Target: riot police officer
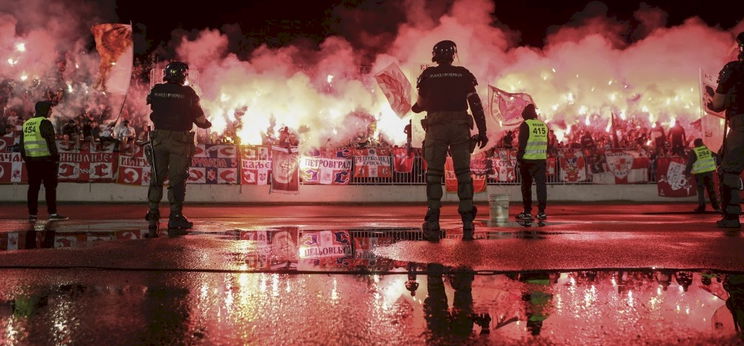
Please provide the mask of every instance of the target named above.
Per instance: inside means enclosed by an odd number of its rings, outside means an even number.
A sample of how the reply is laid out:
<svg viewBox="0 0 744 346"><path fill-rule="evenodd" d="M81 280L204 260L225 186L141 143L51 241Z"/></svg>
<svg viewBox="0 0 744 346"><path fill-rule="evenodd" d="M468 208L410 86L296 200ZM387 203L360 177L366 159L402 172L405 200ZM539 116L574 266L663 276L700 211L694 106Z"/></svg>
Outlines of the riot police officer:
<svg viewBox="0 0 744 346"><path fill-rule="evenodd" d="M426 189L428 208L423 225L424 239L434 242L438 241L441 235L439 224L442 190L441 183L444 173L444 167L448 150L453 159L454 168L458 183L459 211L463 224L463 240L473 240L474 222L477 210L473 203L473 186L470 171L471 138L470 131L473 126L473 117L479 133L473 140L483 148L487 143L485 115L480 99L475 89L477 82L475 77L464 67L451 65L458 50L454 41L446 40L438 43L433 47L432 60L437 66L426 68L418 78L417 87L419 92L417 101L411 109L415 114L426 110L427 116L421 124L425 124L424 157L428 166L426 174ZM472 118L467 111L469 106L472 113Z"/></svg>
<svg viewBox="0 0 744 346"><path fill-rule="evenodd" d="M523 109L522 116L525 120L520 126L519 131L519 148L517 154L521 179L521 188L524 211L517 215L517 219L524 221L531 221L532 199L532 192L531 188L533 180L535 181L538 201L538 212L536 216L539 221L543 221L547 219L545 212L547 196L546 185L546 167L547 153L548 131L547 125L537 118L537 113L533 104L529 104Z"/></svg>
<svg viewBox="0 0 744 346"><path fill-rule="evenodd" d="M188 65L182 62L170 62L164 70L164 83L155 85L147 97L147 102L151 107L152 111L150 118L155 126L150 135L150 143L152 150L150 157L152 172L148 193L149 209L145 219L157 225L160 216L158 207L163 193L163 182L168 178L168 199L170 206L170 213L168 225L169 229L187 229L193 226L182 214L188 170L194 150L194 134L191 130L194 123L200 128L209 128L212 124L207 120L199 103L199 98L191 87L184 85L187 77Z"/></svg>
<svg viewBox="0 0 744 346"><path fill-rule="evenodd" d="M716 169L716 163L717 155L709 150L704 144L702 139L698 138L694 140L694 148L689 154L685 173L694 175L696 183L698 199L698 206L693 212L700 213L705 212L705 190L707 190L711 204L714 210L719 211L720 209L714 187L714 180L713 173Z"/></svg>
<svg viewBox="0 0 744 346"><path fill-rule="evenodd" d="M740 175L744 168L744 31L736 37L739 49L738 59L725 65L719 74L718 85L712 103L708 105L712 110L720 111L725 109L729 130L722 148L722 161L718 171L721 178L721 199L723 218L717 222L717 226L723 228L740 228L739 215L741 211L739 191L744 189Z"/></svg>

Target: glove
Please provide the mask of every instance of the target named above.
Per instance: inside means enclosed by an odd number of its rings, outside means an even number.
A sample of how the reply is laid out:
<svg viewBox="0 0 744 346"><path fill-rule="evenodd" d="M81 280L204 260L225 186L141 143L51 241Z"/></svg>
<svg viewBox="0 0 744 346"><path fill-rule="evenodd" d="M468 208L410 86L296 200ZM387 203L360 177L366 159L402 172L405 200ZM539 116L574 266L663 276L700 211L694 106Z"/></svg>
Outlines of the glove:
<svg viewBox="0 0 744 346"><path fill-rule="evenodd" d="M483 132L479 132L477 136L476 135L476 140L478 144L480 149L483 149L487 144L489 140L487 136Z"/></svg>

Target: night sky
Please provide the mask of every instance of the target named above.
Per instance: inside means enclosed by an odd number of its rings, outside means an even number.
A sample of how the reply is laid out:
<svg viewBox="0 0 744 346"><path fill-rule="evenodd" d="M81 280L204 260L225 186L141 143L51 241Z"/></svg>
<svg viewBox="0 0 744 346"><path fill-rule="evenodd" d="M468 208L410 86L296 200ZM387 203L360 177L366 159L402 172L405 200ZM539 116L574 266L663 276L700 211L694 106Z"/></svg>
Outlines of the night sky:
<svg viewBox="0 0 744 346"><path fill-rule="evenodd" d="M232 50L250 50L263 43L273 46L281 46L295 43L299 40L317 44L327 36L340 35L354 42L355 31L382 32L394 32L398 24L405 20L400 1L368 1L352 0L340 1L318 0L300 2L283 0L265 1L204 1L202 7L198 7L170 2L119 0L116 5L116 14L121 22L132 21L139 36L146 38L144 43L141 38L139 52L150 51L160 45L166 45L171 38L174 30L181 29L188 33L210 27L242 34L246 39ZM542 46L547 34L556 27L574 23L585 17L593 15L597 8L606 7L607 17L634 25L633 13L641 6L641 2L627 1L615 1L593 2L585 0L538 1L521 0L504 1L495 0L494 24L519 32L518 43L522 45ZM698 16L710 25L730 28L743 18L739 11L733 11L733 1L678 1L646 0L644 4L651 7L658 7L667 13L667 25L678 25L691 16ZM432 7L446 9L452 1L431 1Z"/></svg>

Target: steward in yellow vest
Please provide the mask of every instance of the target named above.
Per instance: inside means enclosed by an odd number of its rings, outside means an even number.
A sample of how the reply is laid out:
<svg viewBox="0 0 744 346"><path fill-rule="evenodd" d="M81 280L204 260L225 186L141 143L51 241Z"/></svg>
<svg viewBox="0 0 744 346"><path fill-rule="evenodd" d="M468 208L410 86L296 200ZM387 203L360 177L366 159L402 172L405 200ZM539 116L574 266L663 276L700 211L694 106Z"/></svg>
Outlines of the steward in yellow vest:
<svg viewBox="0 0 744 346"><path fill-rule="evenodd" d="M688 156L686 171L689 175L691 173L695 178L697 189L698 205L694 212L700 213L705 211L705 205L706 205L704 192L707 190L711 205L715 211L719 211L720 209L714 187L714 180L713 173L717 167L716 162L718 156L704 145L702 139L699 138L694 141L694 147L690 152Z"/></svg>
<svg viewBox="0 0 744 346"><path fill-rule="evenodd" d="M30 222L35 222L38 218L38 195L42 183L44 184L47 209L50 221L64 220L68 218L57 214L56 195L59 156L55 140L55 134L53 124L47 119L53 105L50 101L40 101L35 104L35 116L25 122L22 127L23 131L20 141L21 155L25 162L28 175L29 187L27 195L27 200Z"/></svg>
<svg viewBox="0 0 744 346"><path fill-rule="evenodd" d="M524 211L517 216L517 220L530 221L532 218L532 182L535 181L538 201L538 212L536 216L538 220L542 221L548 218L545 212L547 196L546 185L546 167L548 136L549 131L545 123L537 119L537 113L533 104L529 104L523 109L522 116L526 120L520 125L519 132L519 148L517 154L521 179L521 188Z"/></svg>

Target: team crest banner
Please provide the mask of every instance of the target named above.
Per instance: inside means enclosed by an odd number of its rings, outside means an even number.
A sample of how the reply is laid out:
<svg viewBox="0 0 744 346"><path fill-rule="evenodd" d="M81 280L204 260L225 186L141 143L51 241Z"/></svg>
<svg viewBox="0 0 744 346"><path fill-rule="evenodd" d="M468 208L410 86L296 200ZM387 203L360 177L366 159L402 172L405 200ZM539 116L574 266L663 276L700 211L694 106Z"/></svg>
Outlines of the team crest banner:
<svg viewBox="0 0 744 346"><path fill-rule="evenodd" d="M392 177L392 158L388 149L384 149L371 148L369 149L354 149L354 172L353 176L356 178L368 178L373 177L388 178Z"/></svg>
<svg viewBox="0 0 744 346"><path fill-rule="evenodd" d="M349 184L352 164L350 159L340 159L305 156L300 157L300 166L303 184L344 185Z"/></svg>

